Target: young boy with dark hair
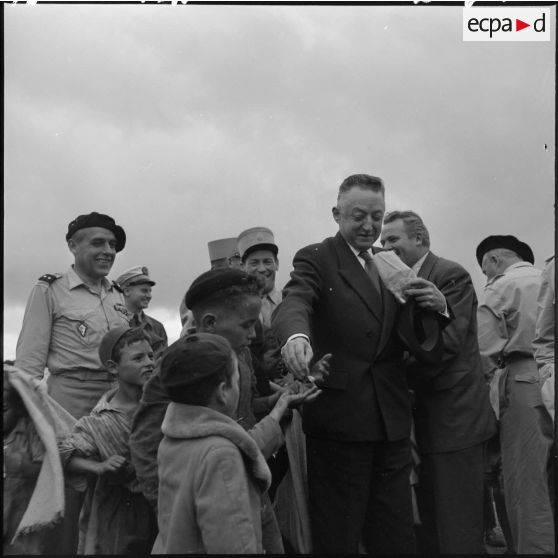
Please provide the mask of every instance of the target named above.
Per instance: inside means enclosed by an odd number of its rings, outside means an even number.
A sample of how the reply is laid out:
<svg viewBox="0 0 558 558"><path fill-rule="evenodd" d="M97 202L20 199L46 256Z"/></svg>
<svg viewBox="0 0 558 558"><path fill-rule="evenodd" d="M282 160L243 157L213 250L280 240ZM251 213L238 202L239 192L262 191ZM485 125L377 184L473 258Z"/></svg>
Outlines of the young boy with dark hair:
<svg viewBox="0 0 558 558"><path fill-rule="evenodd" d="M153 352L146 336L139 328L119 327L108 331L101 341L99 349L100 360L109 372L116 375L118 386L104 394L90 414L77 422L71 435L58 446L65 472L98 476L93 490L89 492L85 507L88 511L83 519L80 531L80 550L86 554L120 554L149 552L156 533L156 525L153 512L142 494L133 468L130 463L129 435L133 416L139 402L144 384L153 371ZM84 489L83 478L80 489Z"/></svg>
<svg viewBox="0 0 558 558"><path fill-rule="evenodd" d="M253 438L234 420L239 398L239 375L237 358L229 342L221 336L205 333L190 335L177 341L165 352L161 366L161 380L171 400L162 425L164 437L159 447L158 456L160 480L158 507L159 533L153 549L154 554L183 554L187 553L244 554L263 553L262 538L261 497L270 485L271 476L265 460Z"/></svg>
<svg viewBox="0 0 558 558"><path fill-rule="evenodd" d="M311 401L321 393L315 385L305 393L293 393L289 390L278 394L270 402L272 407L268 414L257 423L252 407L254 377L248 348L255 334L254 328L259 316L261 301L256 279L242 271L234 269L210 270L199 276L192 284L186 295L186 304L194 314L198 333L211 333L223 336L231 345L238 359L239 377L239 399L235 412L235 420L247 430L267 460L284 442L280 421L290 405ZM160 374L155 373L146 385L132 428L131 441L132 460L144 493L153 506L157 506L158 483L156 453L162 437L161 426L170 398L162 384ZM283 547L279 531L268 496L264 495L264 550L269 553L282 553Z"/></svg>

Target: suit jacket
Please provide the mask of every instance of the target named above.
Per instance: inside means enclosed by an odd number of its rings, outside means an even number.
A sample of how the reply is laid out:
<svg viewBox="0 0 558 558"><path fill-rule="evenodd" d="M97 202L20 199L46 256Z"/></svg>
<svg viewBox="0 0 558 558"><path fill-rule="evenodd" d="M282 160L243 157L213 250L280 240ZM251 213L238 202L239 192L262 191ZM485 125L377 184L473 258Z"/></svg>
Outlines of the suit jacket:
<svg viewBox="0 0 558 558"><path fill-rule="evenodd" d="M429 252L417 276L432 281L445 296L454 318L443 330L444 353L438 365L428 365L412 362L408 368L410 385L415 389L416 405L414 415L417 444L420 452L425 453L449 452L467 448L486 440L495 434L496 424L489 400L489 390L484 376L480 358L477 334L477 299L470 276L462 266L456 263L436 256Z"/></svg>
<svg viewBox="0 0 558 558"><path fill-rule="evenodd" d="M283 292L283 301L273 314L272 327L282 346L293 333L304 333L310 338L316 358L332 352L330 374L323 385L323 392L316 401L304 407L303 426L308 435L336 440L351 441L399 440L408 437L410 432L411 408L404 366L402 362L403 345L395 333L399 306L392 294L382 285L380 294L340 233L334 237L301 249L295 256L291 278Z"/></svg>

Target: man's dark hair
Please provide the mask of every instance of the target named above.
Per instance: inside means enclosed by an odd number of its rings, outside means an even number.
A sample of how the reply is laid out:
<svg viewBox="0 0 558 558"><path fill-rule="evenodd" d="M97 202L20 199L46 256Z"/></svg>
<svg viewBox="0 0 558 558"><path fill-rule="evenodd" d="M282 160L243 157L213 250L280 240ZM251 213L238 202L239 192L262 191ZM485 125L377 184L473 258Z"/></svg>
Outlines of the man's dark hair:
<svg viewBox="0 0 558 558"><path fill-rule="evenodd" d="M409 238L414 237L420 232L422 239L422 245L429 248L430 242L429 233L420 216L416 213L410 210L406 210L404 211L393 211L386 214L383 221L384 225L400 219L404 222L406 234Z"/></svg>
<svg viewBox="0 0 558 558"><path fill-rule="evenodd" d="M151 342L145 333L142 328L137 327L129 330L124 333L120 338L113 348L110 361L111 360L118 364L120 362L122 351L124 348L138 342L145 341Z"/></svg>
<svg viewBox="0 0 558 558"><path fill-rule="evenodd" d="M200 320L204 313L210 310L218 310L231 311L236 309L250 297L260 297L260 284L258 278L254 276L249 276L243 284L230 286L216 291L207 297L196 303L191 309L196 321Z"/></svg>
<svg viewBox="0 0 558 558"><path fill-rule="evenodd" d="M385 197L385 188L381 178L365 174L356 174L348 177L340 184L338 195L338 200L345 193L355 187L359 187L365 189L369 189L375 192L380 192Z"/></svg>

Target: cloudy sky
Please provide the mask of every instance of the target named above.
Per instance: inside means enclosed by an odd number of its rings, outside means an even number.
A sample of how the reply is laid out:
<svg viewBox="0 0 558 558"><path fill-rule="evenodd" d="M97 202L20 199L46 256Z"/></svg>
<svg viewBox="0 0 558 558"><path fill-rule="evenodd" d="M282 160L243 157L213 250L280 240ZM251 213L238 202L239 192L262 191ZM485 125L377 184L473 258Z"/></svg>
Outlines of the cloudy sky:
<svg viewBox="0 0 558 558"><path fill-rule="evenodd" d="M112 278L131 265L146 265L157 282L150 312L164 322L173 341L179 333L178 302L193 279L208 268L207 242L259 225L271 227L280 247L279 287L286 283L296 249L336 233L331 213L339 183L351 173L371 173L385 179L387 209L412 209L420 213L431 232L433 252L462 263L471 273L480 297L484 280L473 254L479 241L489 234L513 234L532 245L538 266L554 251L554 137L555 29L550 42L462 42L462 7L408 6L168 6L5 5L4 358L13 357L27 295L40 274L64 271L73 260L64 240L69 220L94 210L112 215L127 231L128 245L115 261Z"/></svg>

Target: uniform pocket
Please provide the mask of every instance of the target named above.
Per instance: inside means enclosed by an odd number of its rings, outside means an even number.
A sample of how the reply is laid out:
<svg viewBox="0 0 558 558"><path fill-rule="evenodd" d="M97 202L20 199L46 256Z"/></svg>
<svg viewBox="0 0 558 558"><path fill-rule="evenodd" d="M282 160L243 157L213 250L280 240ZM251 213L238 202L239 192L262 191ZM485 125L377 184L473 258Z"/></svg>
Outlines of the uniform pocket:
<svg viewBox="0 0 558 558"><path fill-rule="evenodd" d="M57 326L63 328L67 335L79 341L79 343L87 347L98 346L107 327L106 319L103 314L96 310L82 311L72 309L68 309L63 312L57 321Z"/></svg>

